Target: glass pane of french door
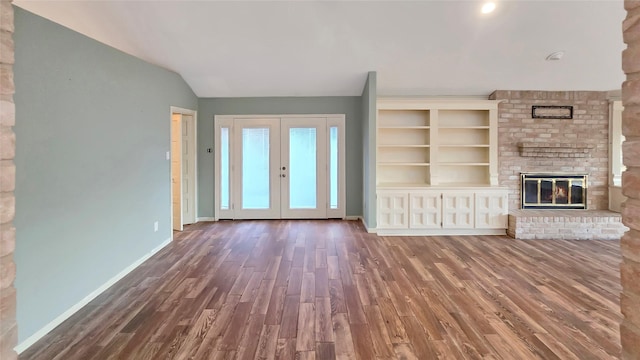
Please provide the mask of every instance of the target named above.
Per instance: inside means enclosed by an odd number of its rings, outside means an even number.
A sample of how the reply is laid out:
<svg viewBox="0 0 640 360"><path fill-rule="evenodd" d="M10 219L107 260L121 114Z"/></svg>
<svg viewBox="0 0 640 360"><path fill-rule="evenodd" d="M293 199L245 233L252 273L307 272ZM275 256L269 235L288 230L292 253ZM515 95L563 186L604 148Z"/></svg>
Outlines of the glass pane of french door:
<svg viewBox="0 0 640 360"><path fill-rule="evenodd" d="M282 218L326 218L327 198L327 175L326 171L327 157L326 118L283 118L281 122L281 156L280 160L281 182L281 195L282 199L281 212Z"/></svg>
<svg viewBox="0 0 640 360"><path fill-rule="evenodd" d="M317 207L317 194L316 190L317 186L316 132L316 128L289 128L289 175L290 179L289 194L289 207L292 209L313 209Z"/></svg>
<svg viewBox="0 0 640 360"><path fill-rule="evenodd" d="M270 192L269 186L270 182L269 139L269 128L244 128L242 131L242 156L243 160L242 165L242 209L268 209L270 206Z"/></svg>
<svg viewBox="0 0 640 360"><path fill-rule="evenodd" d="M229 162L230 156L229 127L220 127L220 185L220 208L223 210L230 210L230 171L231 167Z"/></svg>
<svg viewBox="0 0 640 360"><path fill-rule="evenodd" d="M339 183L338 174L338 159L339 155L338 150L339 145L338 132L338 126L329 126L329 183L330 181L329 190L329 209L338 209L338 181Z"/></svg>

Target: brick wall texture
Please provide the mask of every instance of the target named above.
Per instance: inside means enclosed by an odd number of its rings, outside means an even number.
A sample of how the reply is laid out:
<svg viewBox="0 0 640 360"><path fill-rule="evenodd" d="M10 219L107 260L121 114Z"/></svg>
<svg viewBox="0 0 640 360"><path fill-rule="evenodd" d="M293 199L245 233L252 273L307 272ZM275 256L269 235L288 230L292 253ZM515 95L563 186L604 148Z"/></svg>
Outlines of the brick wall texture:
<svg viewBox="0 0 640 360"><path fill-rule="evenodd" d="M609 105L606 92L580 91L513 91L497 90L489 98L502 101L499 106L498 141L499 163L499 184L509 187L509 209L520 209L520 172L534 172L538 173L555 172L576 173L589 175L587 208L591 210L608 210L608 157ZM552 147L567 146L588 153L580 156L521 156L518 145L523 143L528 145L535 144ZM573 119L532 119L532 105L546 105L573 106Z"/></svg>
<svg viewBox="0 0 640 360"><path fill-rule="evenodd" d="M13 349L17 344L16 303L16 293L13 284L15 277L15 266L13 258L13 254L15 247L15 230L12 224L15 211L15 199L14 195L15 181L15 166L13 161L15 152L15 135L13 131L15 120L15 108L13 100L14 88L13 74L14 54L13 33L14 29L13 10L10 0L0 0L0 359L7 360L18 359Z"/></svg>
<svg viewBox="0 0 640 360"><path fill-rule="evenodd" d="M624 107L622 131L626 138L623 148L623 161L628 170L623 173L622 184L623 194L629 198L623 205L622 212L623 222L631 229L621 239L622 262L621 267L621 280L623 290L621 296L621 309L624 319L620 327L622 348L622 359L631 360L640 360L640 219L640 157L636 155L640 154L640 1L633 1L625 0L624 5L627 11L627 16L623 23L623 38L627 46L622 55L622 67L627 76L622 88L622 98Z"/></svg>

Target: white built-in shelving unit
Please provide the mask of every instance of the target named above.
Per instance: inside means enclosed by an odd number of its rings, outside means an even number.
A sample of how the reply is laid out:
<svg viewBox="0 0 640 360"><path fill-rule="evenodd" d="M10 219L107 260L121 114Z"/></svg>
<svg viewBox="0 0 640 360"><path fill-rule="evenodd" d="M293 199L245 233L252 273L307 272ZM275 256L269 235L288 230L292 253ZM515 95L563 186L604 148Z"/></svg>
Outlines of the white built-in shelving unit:
<svg viewBox="0 0 640 360"><path fill-rule="evenodd" d="M503 233L506 228L507 206L507 190L498 186L497 133L497 115L498 101L469 99L396 98L379 98L377 120L377 156L378 234L473 234Z"/></svg>

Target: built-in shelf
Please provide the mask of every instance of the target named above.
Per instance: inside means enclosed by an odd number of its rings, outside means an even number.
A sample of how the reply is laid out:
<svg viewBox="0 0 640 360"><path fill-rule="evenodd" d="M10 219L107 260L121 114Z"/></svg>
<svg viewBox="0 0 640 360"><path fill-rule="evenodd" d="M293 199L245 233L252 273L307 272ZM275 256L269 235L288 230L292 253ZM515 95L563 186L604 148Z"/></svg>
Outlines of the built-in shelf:
<svg viewBox="0 0 640 360"><path fill-rule="evenodd" d="M508 209L508 189L498 187L497 132L497 101L479 100L440 100L409 98L400 99L382 98L378 100L378 116L376 145L377 227L378 234L389 235L416 235L505 234Z"/></svg>
<svg viewBox="0 0 640 360"><path fill-rule="evenodd" d="M484 163L466 162L440 162L439 165L442 166L489 166L489 163Z"/></svg>
<svg viewBox="0 0 640 360"><path fill-rule="evenodd" d="M453 148L490 148L490 145L488 144L460 144L456 145L446 144L440 144L442 145L437 145L442 148L448 148L446 147Z"/></svg>
<svg viewBox="0 0 640 360"><path fill-rule="evenodd" d="M430 166L430 164L428 163L418 163L398 162L378 162L378 165L383 166Z"/></svg>
<svg viewBox="0 0 640 360"><path fill-rule="evenodd" d="M465 100L413 98L378 98L377 140L377 184L419 184L425 186L447 185L461 183L471 183L479 185L498 185L497 160L497 101L487 100Z"/></svg>
<svg viewBox="0 0 640 360"><path fill-rule="evenodd" d="M482 130L487 130L491 128L488 126L440 126L439 129L463 129Z"/></svg>
<svg viewBox="0 0 640 360"><path fill-rule="evenodd" d="M377 128L382 129L410 129L427 130L431 128L428 126L380 126Z"/></svg>
<svg viewBox="0 0 640 360"><path fill-rule="evenodd" d="M427 148L431 146L423 144L421 145L410 144L412 145L402 144L388 144L386 145L380 145L377 147L382 148Z"/></svg>
<svg viewBox="0 0 640 360"><path fill-rule="evenodd" d="M399 189L414 188L419 189L424 188L428 185L424 183L408 183L393 182L389 183L379 183L377 184L377 188L391 189Z"/></svg>

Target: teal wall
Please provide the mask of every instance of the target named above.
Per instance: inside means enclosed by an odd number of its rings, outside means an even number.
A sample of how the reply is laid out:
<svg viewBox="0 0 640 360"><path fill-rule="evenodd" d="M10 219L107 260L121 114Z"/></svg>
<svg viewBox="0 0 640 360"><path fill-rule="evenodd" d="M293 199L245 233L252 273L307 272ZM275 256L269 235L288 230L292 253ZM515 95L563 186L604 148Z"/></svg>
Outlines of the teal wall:
<svg viewBox="0 0 640 360"><path fill-rule="evenodd" d="M347 201L346 215L351 216L360 216L362 212L362 126L361 97L276 97L274 98L200 98L198 105L198 217L213 217L214 205L214 154L205 152L207 148L214 148L214 115L291 114L346 114L346 191Z"/></svg>
<svg viewBox="0 0 640 360"><path fill-rule="evenodd" d="M371 229L376 228L376 129L377 107L376 100L377 96L376 89L377 76L376 72L368 72L368 78L363 89L362 100L362 122L363 168L363 219L366 226Z"/></svg>
<svg viewBox="0 0 640 360"><path fill-rule="evenodd" d="M17 318L20 343L91 293L108 280L170 238L170 164L164 155L170 148L170 106L197 109L197 98L180 76L118 51L21 9L15 8L15 38L16 127L16 223L17 233L15 259L17 267ZM153 221L159 221L159 232L153 232Z"/></svg>

